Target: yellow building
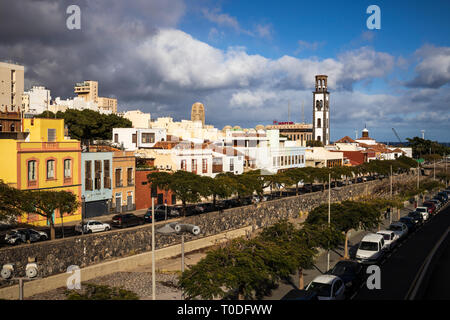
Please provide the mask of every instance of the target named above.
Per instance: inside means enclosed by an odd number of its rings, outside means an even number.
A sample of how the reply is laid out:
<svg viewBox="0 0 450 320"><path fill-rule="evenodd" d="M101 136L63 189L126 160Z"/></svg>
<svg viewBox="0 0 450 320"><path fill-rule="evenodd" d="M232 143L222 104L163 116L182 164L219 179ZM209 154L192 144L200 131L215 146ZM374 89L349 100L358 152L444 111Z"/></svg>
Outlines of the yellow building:
<svg viewBox="0 0 450 320"><path fill-rule="evenodd" d="M81 153L80 142L65 136L64 119L23 119L23 130L25 134L25 139L0 139L0 149L2 153L0 160L0 179L19 190L68 191L73 192L81 203ZM33 214L29 214L21 217L19 221L36 225L44 225L48 223L45 217ZM74 215L63 215L64 222L81 220L81 206ZM54 221L56 225L61 223L61 215L55 211Z"/></svg>

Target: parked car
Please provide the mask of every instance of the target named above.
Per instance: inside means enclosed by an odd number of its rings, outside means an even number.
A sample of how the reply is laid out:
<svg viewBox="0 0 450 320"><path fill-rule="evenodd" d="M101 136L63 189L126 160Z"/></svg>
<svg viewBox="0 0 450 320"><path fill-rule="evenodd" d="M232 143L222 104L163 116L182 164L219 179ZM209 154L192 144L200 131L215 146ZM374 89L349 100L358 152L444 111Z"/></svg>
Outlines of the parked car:
<svg viewBox="0 0 450 320"><path fill-rule="evenodd" d="M424 203L423 201L423 206L427 207L428 208L428 212L431 214L435 214L437 209L436 204L434 202L426 201Z"/></svg>
<svg viewBox="0 0 450 320"><path fill-rule="evenodd" d="M9 244L16 245L23 243L25 243L29 240L31 242L43 241L48 239L48 235L45 232L39 231L32 229L16 229L9 231L5 236L5 242Z"/></svg>
<svg viewBox="0 0 450 320"><path fill-rule="evenodd" d="M429 201L435 204L436 208L436 210L438 210L442 207L443 203L439 200L434 198L430 200Z"/></svg>
<svg viewBox="0 0 450 320"><path fill-rule="evenodd" d="M415 211L408 213L408 217L412 218L416 225L416 226L421 225L424 223L423 215L420 213Z"/></svg>
<svg viewBox="0 0 450 320"><path fill-rule="evenodd" d="M389 230L381 230L376 233L382 235L384 238L385 243L387 250L392 250L397 244L397 240L399 239L399 235L394 232L395 231Z"/></svg>
<svg viewBox="0 0 450 320"><path fill-rule="evenodd" d="M408 229L409 232L414 231L417 227L417 225L413 218L407 216L405 217L401 217L399 221L400 222L406 225Z"/></svg>
<svg viewBox="0 0 450 320"><path fill-rule="evenodd" d="M364 236L360 243L356 253L356 260L361 263L365 264L369 264L376 263L382 259L385 253L386 249L385 241L383 236L379 234L372 234L374 233Z"/></svg>
<svg viewBox="0 0 450 320"><path fill-rule="evenodd" d="M106 231L112 230L110 224L97 221L93 220L90 220L88 221L82 225L83 224L79 224L75 226L75 231L78 233L92 233Z"/></svg>
<svg viewBox="0 0 450 320"><path fill-rule="evenodd" d="M311 291L295 289L291 289L286 295L281 298L281 300L306 300L304 301L311 300L319 300L318 295L316 291Z"/></svg>
<svg viewBox="0 0 450 320"><path fill-rule="evenodd" d="M426 221L429 219L429 215L430 215L428 211L428 208L426 207L417 207L415 210L415 212L421 213L425 222Z"/></svg>
<svg viewBox="0 0 450 320"><path fill-rule="evenodd" d="M445 203L446 202L447 202L449 198L448 199L448 194L446 192L442 191L437 194L437 195L442 197Z"/></svg>
<svg viewBox="0 0 450 320"><path fill-rule="evenodd" d="M358 289L363 282L364 282L365 276L364 270L363 266L359 263L355 261L349 260L340 261L333 267L329 273L338 277L343 280L347 293L351 293Z"/></svg>
<svg viewBox="0 0 450 320"><path fill-rule="evenodd" d="M129 214L121 214L113 216L112 221L112 226L120 228L135 226L142 224L144 222L142 218L137 216L133 214L127 213Z"/></svg>
<svg viewBox="0 0 450 320"><path fill-rule="evenodd" d="M317 293L319 300L343 300L345 297L345 286L343 280L337 276L331 275L325 274L327 275L322 275L318 276L307 286L306 291L313 291Z"/></svg>
<svg viewBox="0 0 450 320"><path fill-rule="evenodd" d="M155 222L162 221L163 221L167 218L166 217L165 211L158 210L157 212L155 209ZM144 216L144 222L147 223L152 223L152 208L148 209Z"/></svg>
<svg viewBox="0 0 450 320"><path fill-rule="evenodd" d="M394 222L389 225L388 230L394 231L398 236L399 237L398 240L403 240L406 236L408 232L408 228L404 223L400 222Z"/></svg>

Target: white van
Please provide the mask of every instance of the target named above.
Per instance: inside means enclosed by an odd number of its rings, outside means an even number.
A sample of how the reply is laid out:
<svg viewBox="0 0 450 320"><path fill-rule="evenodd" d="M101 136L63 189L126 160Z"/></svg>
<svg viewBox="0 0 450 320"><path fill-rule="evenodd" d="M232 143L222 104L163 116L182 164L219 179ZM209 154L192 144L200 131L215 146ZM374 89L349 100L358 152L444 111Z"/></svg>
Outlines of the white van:
<svg viewBox="0 0 450 320"><path fill-rule="evenodd" d="M383 235L377 234L372 233L364 236L359 245L359 247L356 253L356 258L358 262L366 264L375 263L379 261L384 255L386 250L386 246Z"/></svg>

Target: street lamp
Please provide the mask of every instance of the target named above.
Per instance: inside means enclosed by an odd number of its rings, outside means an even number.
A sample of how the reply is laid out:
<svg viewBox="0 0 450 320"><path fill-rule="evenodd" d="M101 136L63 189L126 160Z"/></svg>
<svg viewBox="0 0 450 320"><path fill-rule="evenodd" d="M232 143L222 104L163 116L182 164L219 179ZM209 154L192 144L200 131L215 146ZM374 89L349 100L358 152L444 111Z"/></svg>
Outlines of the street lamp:
<svg viewBox="0 0 450 320"><path fill-rule="evenodd" d="M82 211L81 228L82 233L84 236L84 217L86 209L85 195L83 195L81 196L82 202Z"/></svg>
<svg viewBox="0 0 450 320"><path fill-rule="evenodd" d="M14 277L14 265L11 263L3 265L0 274L3 279L7 281L14 281L19 280L19 300L23 300L24 296L24 281L30 281L40 279L36 276L38 275L38 267L35 258L28 258L28 263L26 266L25 271L26 277Z"/></svg>
<svg viewBox="0 0 450 320"><path fill-rule="evenodd" d="M190 224L171 223L167 224L163 227L156 231L162 234L168 234L168 235L176 233L181 235L181 272L184 272L185 263L184 262L184 235L186 232L197 236L198 235L200 234L200 228L197 226ZM182 297L184 300L184 294L183 292ZM153 263L154 265L154 260Z"/></svg>

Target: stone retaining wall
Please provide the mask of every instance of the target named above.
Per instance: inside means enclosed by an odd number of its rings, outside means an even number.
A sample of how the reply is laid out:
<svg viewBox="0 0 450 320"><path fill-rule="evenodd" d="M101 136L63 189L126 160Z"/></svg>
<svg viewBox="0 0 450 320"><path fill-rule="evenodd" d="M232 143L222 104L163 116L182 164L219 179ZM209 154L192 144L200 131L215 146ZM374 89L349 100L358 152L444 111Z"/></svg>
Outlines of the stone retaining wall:
<svg viewBox="0 0 450 320"><path fill-rule="evenodd" d="M151 250L151 224L122 230L113 230L108 232L74 237L0 249L0 266L6 263L15 263L16 275L23 275L28 257L35 257L40 268L39 272L40 276L45 277L65 272L69 265L77 265L82 268L102 262L145 252ZM185 218L180 222L198 225L201 229L201 235L195 238L211 236L226 231L249 226L254 230L274 224L279 220L298 217L301 212L306 213L319 205L328 201L328 191L295 196L248 206L230 209L219 212L213 212ZM370 193L382 184L388 184L390 179L383 179L332 189L331 202L341 201L356 198ZM164 235L156 233L156 245L157 249L180 243L180 235ZM413 175L394 176L394 181L414 179ZM189 241L195 237L186 234L185 241Z"/></svg>

